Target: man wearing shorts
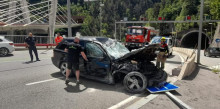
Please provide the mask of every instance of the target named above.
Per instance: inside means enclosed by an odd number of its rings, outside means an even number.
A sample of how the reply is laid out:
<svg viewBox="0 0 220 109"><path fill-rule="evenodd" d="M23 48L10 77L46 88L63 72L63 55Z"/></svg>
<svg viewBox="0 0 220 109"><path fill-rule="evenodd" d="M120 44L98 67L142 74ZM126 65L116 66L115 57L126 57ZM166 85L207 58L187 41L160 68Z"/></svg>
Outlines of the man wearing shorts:
<svg viewBox="0 0 220 109"><path fill-rule="evenodd" d="M67 58L68 62L66 73L66 77L65 84L68 84L69 82L69 77L72 67L75 71L77 82L75 83L80 84L82 83L79 80L80 73L79 68L79 58L80 52L82 56L87 62L88 60L83 50L83 49L79 43L80 34L78 33L74 39L74 42L73 43L69 43L65 50L67 52L68 52Z"/></svg>

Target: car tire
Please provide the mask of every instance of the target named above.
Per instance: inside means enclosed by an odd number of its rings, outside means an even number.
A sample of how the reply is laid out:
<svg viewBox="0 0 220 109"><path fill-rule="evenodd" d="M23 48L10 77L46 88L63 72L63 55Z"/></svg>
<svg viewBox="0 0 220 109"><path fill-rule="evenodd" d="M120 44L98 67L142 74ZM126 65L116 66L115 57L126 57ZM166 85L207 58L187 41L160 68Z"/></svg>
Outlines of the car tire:
<svg viewBox="0 0 220 109"><path fill-rule="evenodd" d="M3 47L4 48L0 48L0 56L4 56L8 55L9 51L8 49Z"/></svg>
<svg viewBox="0 0 220 109"><path fill-rule="evenodd" d="M60 73L64 76L66 76L67 62L62 62L60 65ZM73 77L74 75L73 70L71 70L71 72L69 76L69 77Z"/></svg>
<svg viewBox="0 0 220 109"><path fill-rule="evenodd" d="M211 57L209 53L207 52L206 51L207 54L206 55L207 57Z"/></svg>
<svg viewBox="0 0 220 109"><path fill-rule="evenodd" d="M146 89L147 85L147 81L146 77L142 74L138 72L131 72L129 73L124 77L123 84L126 90L131 93L140 93L144 91Z"/></svg>

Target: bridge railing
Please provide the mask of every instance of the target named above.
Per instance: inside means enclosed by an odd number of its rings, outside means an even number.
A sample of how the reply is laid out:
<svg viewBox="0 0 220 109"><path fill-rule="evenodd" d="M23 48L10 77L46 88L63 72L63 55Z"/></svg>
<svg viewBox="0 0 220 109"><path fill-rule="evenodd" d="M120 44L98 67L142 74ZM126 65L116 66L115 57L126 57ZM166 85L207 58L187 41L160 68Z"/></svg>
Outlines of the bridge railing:
<svg viewBox="0 0 220 109"><path fill-rule="evenodd" d="M27 37L29 36L27 35L0 35L0 36L4 36L5 38L14 42L14 46L17 47L25 47L26 45L24 44L26 36ZM36 46L46 46L48 48L50 46L56 46L55 42L54 38L55 40L55 37L43 36L33 36L37 39L37 43ZM50 41L51 39L51 43Z"/></svg>

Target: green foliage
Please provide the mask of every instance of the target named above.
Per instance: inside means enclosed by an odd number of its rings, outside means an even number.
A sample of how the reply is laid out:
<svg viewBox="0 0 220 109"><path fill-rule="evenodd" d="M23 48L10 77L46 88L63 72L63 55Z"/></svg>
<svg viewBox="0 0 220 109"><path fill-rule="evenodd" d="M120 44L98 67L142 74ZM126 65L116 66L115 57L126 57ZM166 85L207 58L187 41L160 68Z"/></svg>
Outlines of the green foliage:
<svg viewBox="0 0 220 109"><path fill-rule="evenodd" d="M220 19L220 0L210 0L210 12L212 16L212 19Z"/></svg>
<svg viewBox="0 0 220 109"><path fill-rule="evenodd" d="M84 16L85 18L81 28L81 33L84 35L93 36L98 36L101 30L102 35L109 37L113 37L115 25L115 21L119 21L124 19L126 16L128 20L132 20L136 21L139 20L141 16L147 18L147 20L153 21L158 20L158 17L165 17L165 20L186 20L187 15L191 16L191 20L198 20L199 18L200 0L102 0L104 5L101 9L101 13L100 12L100 3L96 1L97 2L84 2L84 0L71 0L72 4L71 5L71 11L73 16ZM211 16L211 20L220 20L220 0L205 0L204 11L204 15ZM176 31L188 30L190 28L194 28L198 27L198 23L185 23L183 24L179 23L175 25ZM167 24L144 24L147 26L152 26L157 29L166 28ZM66 8L66 0L57 0L62 5L65 10ZM45 0L29 0L30 3L35 3L41 1ZM205 24L204 27L208 29L211 25ZM103 26L100 31L100 25ZM102 23L101 25L100 20ZM125 30L121 31L124 32ZM40 16L35 16L38 17Z"/></svg>

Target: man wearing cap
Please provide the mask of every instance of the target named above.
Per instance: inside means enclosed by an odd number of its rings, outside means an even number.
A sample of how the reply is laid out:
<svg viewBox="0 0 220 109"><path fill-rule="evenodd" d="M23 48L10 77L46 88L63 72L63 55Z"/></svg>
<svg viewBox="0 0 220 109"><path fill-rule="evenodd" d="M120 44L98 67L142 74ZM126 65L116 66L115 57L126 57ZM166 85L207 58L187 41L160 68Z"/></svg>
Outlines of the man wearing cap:
<svg viewBox="0 0 220 109"><path fill-rule="evenodd" d="M167 55L169 52L168 45L166 43L166 39L167 38L163 37L162 36L159 50L159 53L157 57L156 67L157 66L159 68L164 69L166 59ZM161 62L161 67L160 65Z"/></svg>
<svg viewBox="0 0 220 109"><path fill-rule="evenodd" d="M73 43L69 43L65 49L65 52L68 52L67 58L68 62L67 61L68 66L67 64L66 77L65 84L68 84L69 82L69 77L72 67L75 71L75 73L77 81L76 83L78 84L82 84L81 83L79 80L80 73L79 68L79 58L80 52L82 56L87 62L88 60L81 45L79 43L81 34L80 36L80 33L77 33Z"/></svg>

